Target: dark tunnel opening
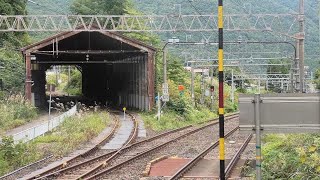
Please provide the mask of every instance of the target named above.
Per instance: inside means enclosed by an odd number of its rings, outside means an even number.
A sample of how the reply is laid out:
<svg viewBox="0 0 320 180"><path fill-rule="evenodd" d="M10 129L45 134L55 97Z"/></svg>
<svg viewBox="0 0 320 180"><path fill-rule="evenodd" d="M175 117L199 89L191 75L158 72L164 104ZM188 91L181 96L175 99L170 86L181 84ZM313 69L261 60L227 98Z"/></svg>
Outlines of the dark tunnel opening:
<svg viewBox="0 0 320 180"><path fill-rule="evenodd" d="M53 66L75 66L82 73L82 93L79 99L99 102L103 104L107 103L114 106L123 107L134 108L142 110L149 110L153 107L154 93L154 63L155 49L149 46L137 41L115 33L87 32L68 32L47 39L34 45L29 46L24 49L24 53L26 58L26 68L28 72L28 60L30 63L30 70L32 86L30 91L31 101L38 107L47 107L47 102L48 98L45 90L48 83L46 80L46 71ZM26 94L28 98L28 85L26 82Z"/></svg>

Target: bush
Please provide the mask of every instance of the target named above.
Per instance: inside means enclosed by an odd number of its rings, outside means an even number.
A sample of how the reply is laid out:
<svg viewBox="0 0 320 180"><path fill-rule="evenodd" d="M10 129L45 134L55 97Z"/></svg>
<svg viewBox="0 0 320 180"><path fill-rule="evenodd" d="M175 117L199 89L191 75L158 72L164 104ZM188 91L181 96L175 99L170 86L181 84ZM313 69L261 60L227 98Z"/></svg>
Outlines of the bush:
<svg viewBox="0 0 320 180"><path fill-rule="evenodd" d="M298 180L303 179L319 179L320 175L320 135L316 134L313 135L309 134L296 134L292 135L267 135L264 139L265 143L263 146L263 163L262 165L263 175L265 179L294 179Z"/></svg>
<svg viewBox="0 0 320 180"><path fill-rule="evenodd" d="M2 142L0 145L0 175L4 174L17 168L24 165L28 164L29 162L36 161L36 159L40 158L40 153L36 152L33 146L26 144L22 143L14 144L14 141L12 137L4 137L2 138Z"/></svg>
<svg viewBox="0 0 320 180"><path fill-rule="evenodd" d="M7 97L2 100L0 100L0 131L4 131L26 123L37 116L37 109L33 106L20 94L16 95L11 95Z"/></svg>
<svg viewBox="0 0 320 180"><path fill-rule="evenodd" d="M70 80L70 82L65 86L64 91L71 95L81 95L82 93L81 88L82 90L82 76L80 71L76 70L74 72L73 70Z"/></svg>

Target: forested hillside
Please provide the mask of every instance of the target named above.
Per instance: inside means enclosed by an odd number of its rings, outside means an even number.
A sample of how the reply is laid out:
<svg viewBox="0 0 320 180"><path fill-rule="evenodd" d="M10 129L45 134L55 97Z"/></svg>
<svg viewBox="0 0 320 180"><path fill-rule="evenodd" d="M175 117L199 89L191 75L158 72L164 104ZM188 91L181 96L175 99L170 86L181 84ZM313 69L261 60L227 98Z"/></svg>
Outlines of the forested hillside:
<svg viewBox="0 0 320 180"><path fill-rule="evenodd" d="M181 14L217 14L217 1L207 0L164 0L160 1L156 0L131 0L125 13L130 13L133 9L137 9L142 14L168 14L177 15L181 9ZM246 14L250 13L257 14L261 14L266 13L270 14L277 13L294 13L298 12L298 0L283 0L279 1L269 0L229 0L224 2L225 14ZM314 71L319 65L320 44L319 21L319 0L309 0L305 2L306 24L306 65L310 65ZM79 13L86 14L101 14L98 7L101 6L109 6L106 4L104 5L102 0L100 3L89 3L92 1L85 0L77 1L70 7L72 0L45 0L41 1L37 1L41 6L30 3L28 3L28 10L29 14L62 14L75 13L72 9L76 8L80 9ZM243 40L264 40L275 41L279 39L279 37L264 33L239 33L225 32L226 39L237 40L240 35ZM198 33L161 33L160 35L162 40L165 41L169 38L177 37L183 41L186 39L190 41L199 41L203 39L202 35ZM204 55L208 50L212 52L212 50L208 47L205 48L201 47L197 52ZM292 52L292 48L285 46L280 48L280 50ZM177 52L186 51L191 51L182 46ZM108 12L103 12L106 14L115 14L116 9ZM263 49L268 49L275 52L275 48L263 47ZM213 36L210 40L216 40L217 37ZM122 1L118 1L119 5ZM46 6L46 10L42 8ZM280 39L284 39L282 36ZM208 49L204 51L203 49Z"/></svg>
<svg viewBox="0 0 320 180"><path fill-rule="evenodd" d="M135 3L139 10L145 14L178 14L181 6L181 14L217 14L217 1L207 0L192 0L194 1L186 0L165 0L161 1L153 0L134 0ZM280 14L291 13L298 13L299 1L297 0L283 0L279 1L269 0L229 0L224 2L224 6L225 14L246 14L250 13L255 14L271 14L276 13ZM309 0L305 2L306 26L306 64L312 66L312 68L319 67L320 42L319 25L319 0ZM242 35L242 39L247 40L279 40L279 38L270 36L265 36L265 33L250 33ZM237 41L237 34L230 32L225 32L226 39L229 37ZM173 34L167 34L163 37L164 39L171 38ZM292 51L289 47L284 47L285 50ZM180 33L180 37L183 41L185 38ZM191 33L192 36L198 36L194 33Z"/></svg>
<svg viewBox="0 0 320 180"><path fill-rule="evenodd" d="M22 59L21 53L19 51L20 48L26 45L30 41L26 33L0 33L0 76L2 80L3 84L5 90L12 91L18 91L22 90L23 86L24 78L24 63ZM0 14L6 14L10 15L15 14L26 14L26 1L15 1L13 2L9 0L0 0ZM1 91L0 96L1 98Z"/></svg>

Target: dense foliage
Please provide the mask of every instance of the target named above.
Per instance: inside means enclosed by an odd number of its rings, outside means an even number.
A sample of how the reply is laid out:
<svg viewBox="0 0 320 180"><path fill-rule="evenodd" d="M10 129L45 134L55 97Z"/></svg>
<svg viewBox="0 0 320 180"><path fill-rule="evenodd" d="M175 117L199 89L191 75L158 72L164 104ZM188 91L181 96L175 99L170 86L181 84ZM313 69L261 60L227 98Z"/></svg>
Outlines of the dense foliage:
<svg viewBox="0 0 320 180"><path fill-rule="evenodd" d="M164 0L160 1L156 0L133 0L139 10L145 14L165 14L178 15L181 7L181 14L217 14L217 1L207 0L196 1L186 0ZM229 0L224 2L224 8L225 14L274 14L297 13L299 0L283 0L279 1L271 0ZM306 54L306 64L313 68L320 66L318 63L320 60L318 54L320 52L319 37L319 28L318 21L320 8L320 4L318 0L310 0L304 1L305 5L306 21L306 44L305 48ZM225 40L232 41L237 41L240 36L241 36L243 40L254 41L290 41L290 39L275 35L276 32L271 33L265 32L260 33L256 32L252 33L240 32L235 33L227 31L224 36ZM164 33L160 36L164 39L172 38L174 36L180 38L181 41L185 41L189 38L189 41L199 41L204 40L202 35L198 33L175 32L174 34ZM274 45L267 45L257 51L282 51L293 52L292 47L285 45L278 46ZM212 53L215 53L216 49L212 52L212 47L203 48L203 47L198 48L193 46L184 51L192 50L197 55L208 54L207 50L211 51L211 57L214 57ZM216 34L209 40L214 41L218 40ZM178 48L177 53L181 53L182 49L186 49L186 47ZM251 50L256 50L258 45L253 45ZM292 21L288 19L287 24L292 24ZM209 33L202 33L209 37ZM238 48L238 47L233 46L234 50ZM239 50L248 51L244 48ZM228 51L226 44L225 51ZM195 48L199 51L194 51Z"/></svg>
<svg viewBox="0 0 320 180"><path fill-rule="evenodd" d="M82 76L81 72L77 70L73 70L71 74L70 80L71 81L67 83L64 89L64 91L71 95L81 95L82 93Z"/></svg>
<svg viewBox="0 0 320 180"><path fill-rule="evenodd" d="M8 91L20 91L23 89L24 77L24 64L22 56L19 49L28 43L29 41L27 34L23 33L0 33L0 79L2 79L4 89ZM26 0L17 1L5 0L0 0L0 14L12 15L19 14L26 14Z"/></svg>
<svg viewBox="0 0 320 180"><path fill-rule="evenodd" d="M35 107L33 107L27 100L26 101L22 95L11 95L11 96L3 98L0 102L0 135L2 135L6 130L11 129L24 124L28 122L33 118L37 117L37 111Z"/></svg>
<svg viewBox="0 0 320 180"><path fill-rule="evenodd" d="M290 135L267 135L264 140L266 142L263 146L263 165L262 163L263 177L266 179L291 179L295 180L310 179L319 179L320 175L320 138L319 134L294 134Z"/></svg>
<svg viewBox="0 0 320 180"><path fill-rule="evenodd" d="M107 0L109 1L101 0L74 0L70 8L72 13L79 14L100 14L100 15L104 14L121 15L127 13L127 9L131 6L129 1L127 0Z"/></svg>

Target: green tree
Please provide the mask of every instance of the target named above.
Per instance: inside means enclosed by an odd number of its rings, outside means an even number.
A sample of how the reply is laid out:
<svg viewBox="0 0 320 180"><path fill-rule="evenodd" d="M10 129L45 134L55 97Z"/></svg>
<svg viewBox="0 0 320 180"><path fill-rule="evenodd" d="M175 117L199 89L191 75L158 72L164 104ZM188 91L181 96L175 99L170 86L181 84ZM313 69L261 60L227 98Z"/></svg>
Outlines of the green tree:
<svg viewBox="0 0 320 180"><path fill-rule="evenodd" d="M11 32L7 32L5 33L0 33L0 66L5 67L2 69L0 69L0 76L3 81L5 89L11 91L13 90L18 91L22 90L23 86L24 72L24 65L22 56L19 49L24 46L29 42L29 38L27 34L22 32L17 33ZM0 14L7 15L22 15L27 14L26 7L26 0L0 0Z"/></svg>
<svg viewBox="0 0 320 180"><path fill-rule="evenodd" d="M121 15L126 14L128 11L129 7L131 7L131 2L128 0L107 0L109 1L103 0L74 0L70 8L72 13L81 14L98 14Z"/></svg>

